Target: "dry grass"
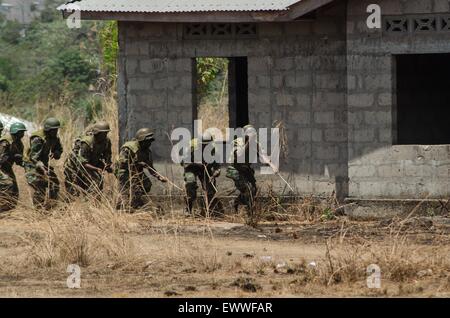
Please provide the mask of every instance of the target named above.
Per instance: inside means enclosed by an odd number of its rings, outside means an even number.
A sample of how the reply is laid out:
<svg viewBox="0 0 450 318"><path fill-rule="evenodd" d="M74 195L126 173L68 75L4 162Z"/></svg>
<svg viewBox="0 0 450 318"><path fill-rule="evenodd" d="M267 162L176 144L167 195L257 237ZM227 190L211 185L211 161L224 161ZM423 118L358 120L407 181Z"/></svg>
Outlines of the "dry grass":
<svg viewBox="0 0 450 318"><path fill-rule="evenodd" d="M263 296L316 295L390 295L417 294L416 282L433 278L440 282L431 293L450 292L450 263L448 246L437 243L425 246L417 244L404 235L401 228L395 228L381 241L372 241L362 237L347 238L348 227L343 223L340 233L332 239L324 240L323 244L312 245L293 239L278 242L258 239L258 230L245 227L238 234L231 231L224 236L217 236L214 221L206 218L194 220L183 218L172 198L159 206L151 204L142 213L122 214L114 210L117 188L113 175L107 177L105 190L97 196L86 195L71 203L60 203L57 208L49 212L38 211L31 206L29 189L24 182L23 172L18 172L22 198L16 210L3 215L0 221L1 229L14 225L20 239L9 248L17 248L17 255L9 255L0 259L0 277L26 277L43 272L42 281L54 277L65 279L65 270L68 264L79 264L88 277L96 277L98 283L84 283L94 295L103 295L111 290L135 288L138 295L187 295L228 296L243 296L253 293ZM311 196L295 202L279 196L267 188L268 199L258 198L254 223L284 222L292 226L323 224L338 217L339 207L334 196L320 200ZM76 114L67 113L67 108L53 108L50 113L66 122L61 132L65 149L70 149L73 138L85 127L76 120ZM380 291L369 293L365 287L366 269L369 264L377 264L382 269L382 279L397 286L395 292ZM104 112L97 118L110 122L114 134L110 136L114 145L118 145L116 104L114 94L104 95ZM245 215L226 215L225 221L245 223ZM55 163L61 181L63 159ZM42 115L46 112L45 105L40 105ZM210 114L209 118L215 119L217 114ZM113 150L115 157L118 150L115 146ZM152 292L148 294L145 288L151 288ZM188 228L196 230L187 233Z"/></svg>

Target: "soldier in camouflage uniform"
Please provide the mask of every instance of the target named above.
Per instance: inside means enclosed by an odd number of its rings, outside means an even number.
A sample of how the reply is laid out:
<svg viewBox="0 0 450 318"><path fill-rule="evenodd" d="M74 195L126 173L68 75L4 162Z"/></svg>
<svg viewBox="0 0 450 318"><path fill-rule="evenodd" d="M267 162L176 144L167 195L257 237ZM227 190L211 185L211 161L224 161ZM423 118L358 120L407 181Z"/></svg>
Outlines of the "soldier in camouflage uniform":
<svg viewBox="0 0 450 318"><path fill-rule="evenodd" d="M81 191L98 194L103 188L103 172L112 172L112 161L111 142L108 136L110 129L109 123L103 122L98 122L89 129L85 135L76 139L74 145L72 152L65 164L65 174L66 178L65 182L67 191L73 195L79 195Z"/></svg>
<svg viewBox="0 0 450 318"><path fill-rule="evenodd" d="M257 137L255 128L251 124L244 127L245 137L236 138L233 142L233 148L231 161L231 165L228 167L226 176L234 181L235 186L239 192L239 195L234 202L234 208L237 213L240 205L243 205L247 208L247 212L250 217L253 213L254 201L256 196L257 190L255 175L255 172L252 166L250 158L250 150L253 145L257 146L254 152L258 157L261 155L259 147L256 142L254 142Z"/></svg>
<svg viewBox="0 0 450 318"><path fill-rule="evenodd" d="M91 134L92 126L88 126L83 134L75 138L73 144L72 149L66 160L64 164L64 173L65 181L64 179L65 187L66 191L68 195L67 199L70 200L79 195L79 190L78 185L81 181L78 175L80 170L81 166L78 159L78 155L81 147L81 141L84 136Z"/></svg>
<svg viewBox="0 0 450 318"><path fill-rule="evenodd" d="M117 204L117 209L133 210L141 208L147 204L148 200L146 197L150 192L152 185L150 175L162 182L167 182L168 180L157 172L153 165L153 160L152 156L151 145L154 140L154 135L151 129L147 128L142 128L136 134L135 138L131 141L125 143L121 148L118 162L116 163L115 172L119 182L120 190L120 198Z"/></svg>
<svg viewBox="0 0 450 318"><path fill-rule="evenodd" d="M4 125L0 120L0 136L1 138L4 129Z"/></svg>
<svg viewBox="0 0 450 318"><path fill-rule="evenodd" d="M192 215L193 211L193 205L197 197L197 178L199 179L203 190L206 195L204 205L207 209L207 211L211 211L211 216L217 216L224 211L220 202L215 197L217 192L216 183L216 179L220 174L220 165L216 162L207 163L202 155L202 162L195 163L194 156L196 150L200 150L203 155L204 148L214 142L213 141L212 135L206 134L199 139L195 138L191 140L189 160L183 160L182 164L184 168L184 179L187 198L186 199L186 214ZM212 149L211 154L213 157L216 151ZM206 215L204 209L202 209L202 216Z"/></svg>
<svg viewBox="0 0 450 318"><path fill-rule="evenodd" d="M11 125L9 134L0 138L0 212L8 211L14 208L17 204L19 196L19 191L16 178L13 169L14 164L21 166L23 166L23 155L24 147L22 141L22 139L27 129L23 123L15 123Z"/></svg>
<svg viewBox="0 0 450 318"><path fill-rule="evenodd" d="M57 176L54 171L54 168L49 165L50 159L59 160L63 152L63 148L58 135L58 131L60 127L60 122L54 118L48 118L44 123L44 128L33 133L30 138L30 149L28 150L25 167L27 183L34 189L33 198L33 204L38 208L51 208L55 200L57 200L59 192L59 181Z"/></svg>

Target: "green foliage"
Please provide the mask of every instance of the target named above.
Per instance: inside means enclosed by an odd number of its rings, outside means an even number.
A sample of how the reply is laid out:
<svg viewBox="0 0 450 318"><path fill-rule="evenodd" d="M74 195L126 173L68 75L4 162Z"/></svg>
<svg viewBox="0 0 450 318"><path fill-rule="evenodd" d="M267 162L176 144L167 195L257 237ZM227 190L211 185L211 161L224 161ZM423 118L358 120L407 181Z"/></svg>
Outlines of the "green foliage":
<svg viewBox="0 0 450 318"><path fill-rule="evenodd" d="M48 23L56 21L57 21L59 17L60 19L61 13L56 10L57 6L62 3L61 1L57 0L46 0L44 6L44 8L41 12L40 17L40 21L46 23Z"/></svg>
<svg viewBox="0 0 450 318"><path fill-rule="evenodd" d="M102 71L110 76L116 76L117 72L117 60L119 48L118 45L118 26L116 21L110 21L105 24L100 30L99 34L100 38L100 43L102 52L103 60Z"/></svg>
<svg viewBox="0 0 450 318"><path fill-rule="evenodd" d="M16 68L17 66L10 60L9 59L0 57L0 91L6 91L9 87L10 83L14 78L16 74Z"/></svg>
<svg viewBox="0 0 450 318"><path fill-rule="evenodd" d="M327 207L323 212L322 216L321 217L322 220L325 221L331 220L335 219L335 215L333 210L331 208Z"/></svg>
<svg viewBox="0 0 450 318"><path fill-rule="evenodd" d="M0 30L0 34L1 40L7 44L11 44L15 45L19 43L21 36L21 31L23 28L20 24L20 23L13 21L7 21L1 25Z"/></svg>
<svg viewBox="0 0 450 318"><path fill-rule="evenodd" d="M214 90L213 84L215 79L221 74L227 73L228 65L228 59L224 58L216 58L207 57L203 58L197 58L197 92L200 98L203 98L208 95L209 91Z"/></svg>
<svg viewBox="0 0 450 318"><path fill-rule="evenodd" d="M114 55L114 38L117 38L117 26L111 23L100 23L83 21L81 29L69 29L65 22L55 8L60 1L48 1L47 3L50 12L57 13L51 19L44 16L32 22L25 30L25 36L17 39L9 36L10 30L6 28L0 28L0 111L10 113L30 119L36 115L38 105L54 105L62 102L78 114L87 120L102 107L95 96L97 84L102 70L114 77L116 70L113 66L117 54ZM104 39L100 40L99 31L110 30L111 38L107 41L108 35L104 34ZM103 48L103 43L107 48Z"/></svg>

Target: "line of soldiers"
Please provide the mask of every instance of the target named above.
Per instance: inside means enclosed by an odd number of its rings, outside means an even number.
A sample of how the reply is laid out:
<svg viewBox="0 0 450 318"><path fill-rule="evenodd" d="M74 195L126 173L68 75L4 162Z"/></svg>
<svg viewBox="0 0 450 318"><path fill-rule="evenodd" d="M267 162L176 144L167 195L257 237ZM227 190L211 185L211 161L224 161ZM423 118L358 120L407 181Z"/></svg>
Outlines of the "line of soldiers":
<svg viewBox="0 0 450 318"><path fill-rule="evenodd" d="M112 145L108 135L110 128L109 124L102 121L88 127L84 133L75 139L71 151L64 164L64 182L67 194L71 198L82 196L89 198L89 194L98 198L102 193L105 173L114 173L118 180L120 188L120 196L116 205L117 209L130 211L144 207L148 202L148 196L151 190L153 177L164 183L170 181L156 170L153 164L151 145L155 140L153 131L149 128L141 128L132 140L121 146L119 157L113 168L112 157ZM27 129L23 123L15 123L10 126L9 134L3 135L3 124L0 123L0 193L0 212L11 210L17 206L19 195L19 190L13 168L14 163L24 168L27 183L33 190L32 198L34 206L39 209L51 209L57 202L60 189L60 184L50 160L60 160L63 153L63 148L58 134L61 124L57 118L49 118L44 121L43 128L31 134L29 148L24 154L24 146L22 140ZM194 154L200 146L202 151L209 145L214 145L213 136L207 134L191 141L191 160L183 160L185 188L186 192L186 213L192 216L194 203L197 199L198 179L205 194L202 215L208 213L213 216L220 216L223 212L223 206L217 198L216 178L220 176L220 165L216 162L208 163L204 161L200 163L194 163ZM257 192L255 172L250 163L249 152L251 139L256 137L256 131L252 125L244 126L245 137L234 139L231 163L227 169L226 176L233 180L239 195L234 203L236 213L240 205L245 206L249 214L253 212L254 200Z"/></svg>

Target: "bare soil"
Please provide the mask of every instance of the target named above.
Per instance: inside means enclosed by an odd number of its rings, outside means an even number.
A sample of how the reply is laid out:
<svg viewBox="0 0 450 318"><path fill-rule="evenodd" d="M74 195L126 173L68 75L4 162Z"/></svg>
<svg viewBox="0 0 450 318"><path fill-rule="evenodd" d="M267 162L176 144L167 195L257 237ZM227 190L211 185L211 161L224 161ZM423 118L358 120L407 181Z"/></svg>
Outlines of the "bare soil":
<svg viewBox="0 0 450 318"><path fill-rule="evenodd" d="M64 263L51 266L38 266L29 261L31 245L28 237L39 236L30 226L28 221L7 215L0 218L0 297L323 297L327 296L348 297L393 297L400 296L423 297L450 297L450 218L415 218L402 222L394 220L366 222L354 222L342 217L332 221L311 223L293 222L263 222L256 228L237 223L199 219L157 217L144 213L129 216L127 220L130 229L121 234L137 251L134 258L125 263L97 263L81 267L81 289L69 289L66 284L68 274ZM381 289L371 289L367 287L366 266L381 259L379 252L391 249L399 258L390 256L381 268ZM402 255L394 245L394 241L399 241L407 253Z"/></svg>

